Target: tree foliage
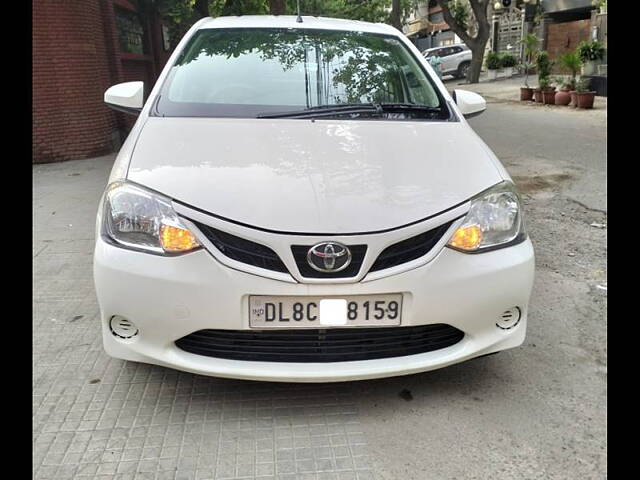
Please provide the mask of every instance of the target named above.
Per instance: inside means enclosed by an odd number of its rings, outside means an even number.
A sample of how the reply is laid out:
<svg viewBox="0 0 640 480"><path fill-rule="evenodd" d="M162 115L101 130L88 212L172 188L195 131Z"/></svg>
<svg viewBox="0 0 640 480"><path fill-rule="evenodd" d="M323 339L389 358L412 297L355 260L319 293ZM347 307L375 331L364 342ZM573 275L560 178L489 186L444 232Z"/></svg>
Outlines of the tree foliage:
<svg viewBox="0 0 640 480"><path fill-rule="evenodd" d="M154 5L164 17L170 20L170 32L172 44L177 42L193 23L203 16L200 10L203 2L208 1L208 14L213 17L223 16L273 14L297 15L297 0L145 0L148 4ZM332 17L374 22L383 22L392 23L392 16L398 11L396 24L408 16L413 5L413 0L299 0L301 15ZM389 9L393 6L397 8L390 13Z"/></svg>

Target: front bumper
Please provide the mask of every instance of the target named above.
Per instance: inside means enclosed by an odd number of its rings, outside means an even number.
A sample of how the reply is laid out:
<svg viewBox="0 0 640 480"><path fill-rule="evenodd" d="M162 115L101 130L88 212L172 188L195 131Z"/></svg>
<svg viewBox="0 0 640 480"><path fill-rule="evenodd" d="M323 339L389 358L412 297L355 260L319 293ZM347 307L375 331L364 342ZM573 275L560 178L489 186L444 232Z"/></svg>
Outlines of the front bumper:
<svg viewBox="0 0 640 480"><path fill-rule="evenodd" d="M176 257L161 257L114 247L98 238L94 258L94 276L100 309L104 346L109 355L123 359L155 364L204 375L255 380L310 382L342 381L403 375L432 370L479 356L518 346L525 340L527 309L534 278L534 253L529 239L515 246L480 254L465 254L444 247L428 264L408 271L367 282L335 284L306 284L285 282L238 271L221 264L204 250ZM173 343L178 339L200 329L248 329L248 295L359 295L403 292L402 326L411 326L438 323L450 324L466 334L458 344L440 350L402 357L333 363L293 363L228 360L196 355L181 350ZM130 340L115 337L108 326L112 315L120 315L134 322L141 332ZM518 306L522 313L520 323L508 330L499 329L495 323L504 310Z"/></svg>

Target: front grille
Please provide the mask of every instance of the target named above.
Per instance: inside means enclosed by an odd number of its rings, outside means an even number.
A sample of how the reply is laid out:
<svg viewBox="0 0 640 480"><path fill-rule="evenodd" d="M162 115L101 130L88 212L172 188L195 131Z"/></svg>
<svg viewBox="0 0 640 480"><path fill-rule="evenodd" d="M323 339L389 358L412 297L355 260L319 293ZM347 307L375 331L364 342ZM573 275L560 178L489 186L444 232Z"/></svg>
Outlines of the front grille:
<svg viewBox="0 0 640 480"><path fill-rule="evenodd" d="M455 327L443 323L422 326L402 327L367 328L304 329L292 330L200 330L184 337L175 342L180 349L195 354L216 358L251 361L288 362L335 362L365 360L398 357L428 352L448 347L457 343L464 337L464 333Z"/></svg>
<svg viewBox="0 0 640 480"><path fill-rule="evenodd" d="M283 262L273 250L265 246L221 231L204 224L191 220L217 249L226 256L239 262L270 270L287 273L288 271Z"/></svg>
<svg viewBox="0 0 640 480"><path fill-rule="evenodd" d="M298 268L302 276L308 278L348 278L357 276L360 270L367 249L367 245L351 245L347 246L351 252L352 258L350 264L343 270L336 272L321 272L314 269L310 266L307 260L307 255L312 245L306 246L293 245L291 249Z"/></svg>
<svg viewBox="0 0 640 480"><path fill-rule="evenodd" d="M453 220L431 230L392 245L383 250L370 269L371 272L380 270L403 264L426 255L441 238L455 220Z"/></svg>

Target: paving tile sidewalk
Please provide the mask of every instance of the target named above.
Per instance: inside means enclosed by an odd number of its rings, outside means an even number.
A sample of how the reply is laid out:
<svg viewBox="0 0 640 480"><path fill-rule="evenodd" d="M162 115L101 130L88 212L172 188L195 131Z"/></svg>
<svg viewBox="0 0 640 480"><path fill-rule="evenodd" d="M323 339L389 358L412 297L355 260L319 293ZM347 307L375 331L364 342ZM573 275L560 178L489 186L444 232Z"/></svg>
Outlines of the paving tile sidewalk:
<svg viewBox="0 0 640 480"><path fill-rule="evenodd" d="M107 157L33 167L34 242L33 247L33 477L37 479L231 479L346 479L361 480L375 478L356 406L345 384L281 384L227 380L194 375L154 366L111 359L103 352L100 335L99 312L94 290L91 265L97 204L115 156Z"/></svg>

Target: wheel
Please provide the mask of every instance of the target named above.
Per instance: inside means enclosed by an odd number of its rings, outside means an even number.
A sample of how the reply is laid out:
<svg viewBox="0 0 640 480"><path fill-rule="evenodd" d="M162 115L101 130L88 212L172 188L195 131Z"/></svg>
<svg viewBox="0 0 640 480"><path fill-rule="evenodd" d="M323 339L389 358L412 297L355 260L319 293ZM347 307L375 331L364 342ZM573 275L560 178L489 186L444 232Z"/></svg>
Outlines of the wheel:
<svg viewBox="0 0 640 480"><path fill-rule="evenodd" d="M464 62L459 65L456 76L458 78L466 78L468 70L469 70L470 66L470 62Z"/></svg>

